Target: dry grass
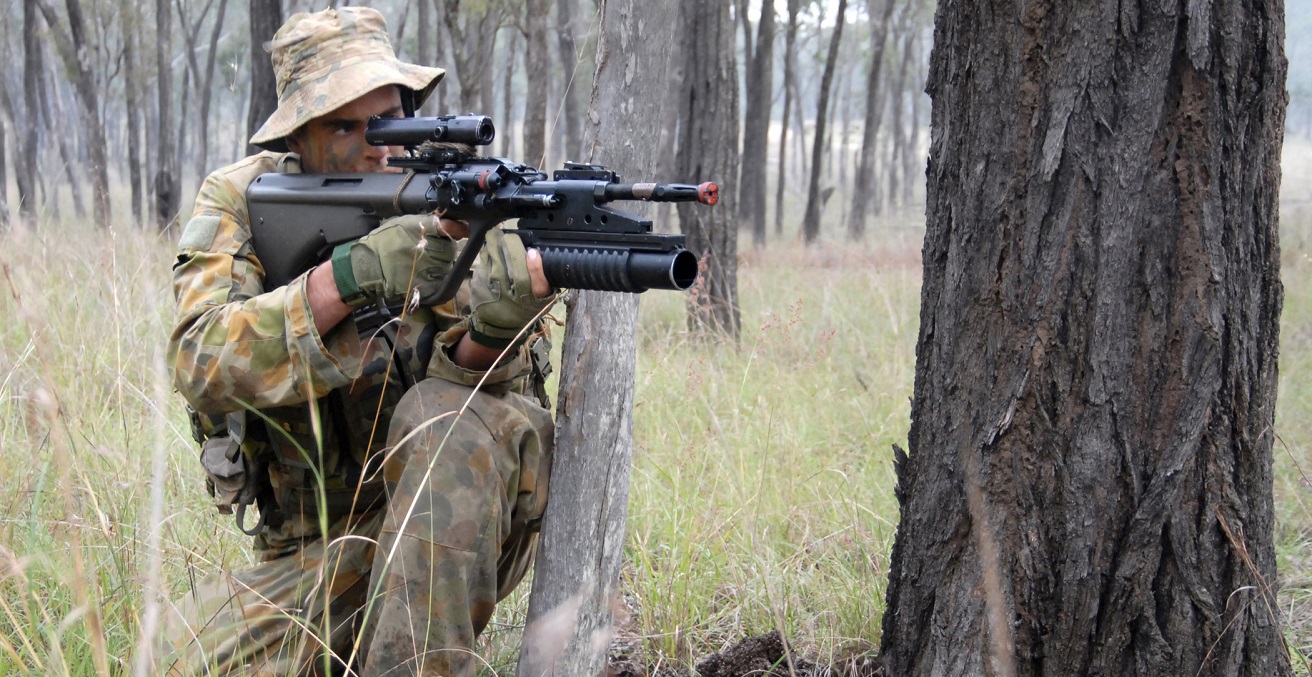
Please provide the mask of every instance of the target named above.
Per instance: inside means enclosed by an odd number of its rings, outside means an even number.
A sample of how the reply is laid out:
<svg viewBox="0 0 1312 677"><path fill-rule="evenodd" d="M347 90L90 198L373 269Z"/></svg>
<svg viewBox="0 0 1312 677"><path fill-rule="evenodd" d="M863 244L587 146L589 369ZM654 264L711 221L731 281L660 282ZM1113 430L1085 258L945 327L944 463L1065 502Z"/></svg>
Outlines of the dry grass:
<svg viewBox="0 0 1312 677"><path fill-rule="evenodd" d="M628 534L626 637L653 661L684 662L747 636L777 628L820 661L877 644L888 558L897 512L892 494L891 445L906 440L919 300L919 233L913 226L884 224L867 243L849 247L838 237L814 250L776 244L764 252L744 250L740 272L743 336L737 347L688 334L680 295L653 293L643 297L635 424L636 449ZM161 601L178 596L195 576L251 562L246 538L208 505L179 398L171 393L161 355L172 309L167 282L172 246L162 238L136 231L98 233L81 224L63 224L35 232L9 232L0 239L0 313L14 320L0 324L0 674L121 674L135 671ZM1288 639L1304 654L1312 649L1312 387L1302 375L1312 370L1312 180L1312 146L1286 148L1284 226L1285 305L1276 453L1277 550ZM525 584L502 608L480 648L495 672L505 674L512 664L529 587Z"/></svg>

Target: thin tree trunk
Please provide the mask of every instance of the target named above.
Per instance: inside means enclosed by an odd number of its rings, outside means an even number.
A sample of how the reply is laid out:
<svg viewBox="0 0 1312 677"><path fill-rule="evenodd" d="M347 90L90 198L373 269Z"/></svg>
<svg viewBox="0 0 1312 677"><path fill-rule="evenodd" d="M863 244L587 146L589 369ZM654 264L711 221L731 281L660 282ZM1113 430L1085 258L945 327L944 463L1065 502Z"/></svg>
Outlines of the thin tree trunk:
<svg viewBox="0 0 1312 677"><path fill-rule="evenodd" d="M788 149L790 116L792 111L795 71L795 46L801 0L788 0L789 20L785 34L784 80L782 89L784 98L779 146L779 162L775 201L775 235L782 236L783 231L785 186L789 184L787 153Z"/></svg>
<svg viewBox="0 0 1312 677"><path fill-rule="evenodd" d="M516 51L518 39L516 35L512 30L506 46L507 58L507 66L502 72L502 80L501 91L503 99L503 111L498 128L504 156L511 157L515 155L514 146L515 131L514 114L513 77L517 60L513 57Z"/></svg>
<svg viewBox="0 0 1312 677"><path fill-rule="evenodd" d="M913 72L912 84L908 92L908 119L906 124L903 180L902 187L902 205L909 206L914 202L914 188L924 177L924 156L919 150L919 136L922 96L924 85L924 76L922 52L921 46L922 42L918 28L912 38L910 47Z"/></svg>
<svg viewBox="0 0 1312 677"><path fill-rule="evenodd" d="M177 173L175 167L176 158L172 105L172 23L170 0L156 0L156 19L157 23L156 52L158 92L158 126L157 165L154 178L155 214L157 227L162 230L170 227L177 213L180 199Z"/></svg>
<svg viewBox="0 0 1312 677"><path fill-rule="evenodd" d="M252 137L276 109L278 97L275 78L269 55L264 48L264 44L271 40L283 21L281 0L250 0L249 6L250 22L250 46L251 82L247 120L247 139ZM260 152L259 148L247 142L245 151L249 154Z"/></svg>
<svg viewBox="0 0 1312 677"><path fill-rule="evenodd" d="M829 44L829 49L820 85L810 176L806 206L803 219L803 231L804 239L807 244L814 243L819 236L822 199L820 192L821 172L823 166L830 95L845 18L847 0L839 0L836 23Z"/></svg>
<svg viewBox="0 0 1312 677"><path fill-rule="evenodd" d="M76 0L65 0L69 29L67 36L60 24L59 17L48 3L38 0L38 6L45 18L65 68L72 76L72 83L79 107L79 118L88 157L88 171L92 179L93 219L99 227L108 227L112 216L110 212L106 143L100 116L97 88L88 60L90 47L80 2ZM74 159L75 166L80 164Z"/></svg>
<svg viewBox="0 0 1312 677"><path fill-rule="evenodd" d="M679 172L679 122L683 100L682 96L671 95L660 97L660 114L659 118L660 130L657 147L665 150L658 156L655 175L663 177L677 177ZM666 84L668 91L677 92L685 91L687 82L685 75L687 64L685 58L671 58L667 67ZM673 202L660 202L656 208L657 216L654 228L660 232L674 233L679 231L678 221L670 216L675 208ZM669 19L672 25L673 35L683 36L688 19L683 12L676 12Z"/></svg>
<svg viewBox="0 0 1312 677"><path fill-rule="evenodd" d="M209 51L206 62L204 80L201 86L200 109L198 120L198 146L194 171L198 181L202 181L208 171L209 161L210 130L209 125L213 86L213 78L217 56L218 42L224 22L227 0L219 0L217 15L212 28L209 44Z"/></svg>
<svg viewBox="0 0 1312 677"><path fill-rule="evenodd" d="M905 178L908 133L905 126L904 113L906 102L906 85L911 56L911 40L915 31L914 23L907 17L902 26L901 59L897 75L892 87L890 101L891 111L890 130L891 150L888 163L888 199L893 212L898 212L903 208L901 188Z"/></svg>
<svg viewBox="0 0 1312 677"><path fill-rule="evenodd" d="M767 160L769 144L769 130L773 97L772 87L775 23L774 9L771 0L763 0L754 57L751 61L747 79L747 103L744 122L741 175L739 182L739 223L750 226L754 247L765 246L767 229L766 218Z"/></svg>
<svg viewBox="0 0 1312 677"><path fill-rule="evenodd" d="M420 0L417 4L417 16L416 47L418 64L426 66L432 66L439 63L435 56L436 48L439 41L437 24L433 19L433 8L427 0ZM421 107L417 114L428 116L434 115L438 109L436 105L437 96L430 96ZM439 84L438 89L443 89Z"/></svg>
<svg viewBox="0 0 1312 677"><path fill-rule="evenodd" d="M563 347L551 496L544 518L523 642L516 674L522 677L596 675L605 673L608 643L596 638L608 636L615 622L611 612L619 595L632 453L633 389L636 352L637 295L584 291L570 297ZM604 164L629 179L651 176L658 150L651 144L630 143L654 128L665 88L665 76L673 51L667 47L677 40L664 7L639 0L610 0L604 4L597 71L587 131L587 161ZM634 106L630 115L609 115L624 105ZM650 206L636 210L650 214Z"/></svg>
<svg viewBox="0 0 1312 677"><path fill-rule="evenodd" d="M8 154L7 134L12 130L16 131L14 108L8 90L7 76L0 72L0 105L5 113L4 124L0 126L0 226L9 227L13 221L8 199Z"/></svg>
<svg viewBox="0 0 1312 677"><path fill-rule="evenodd" d="M1073 675L1290 676L1276 589L1272 454L1282 298L1278 217L1281 144L1286 103L1283 4L1278 0L1222 5L1183 2L1162 4L1042 3L1003 0L983 9L975 3L940 3L929 80L932 120L921 315L908 456L895 458L901 515L890 567L880 662L888 674L1042 677Z"/></svg>
<svg viewBox="0 0 1312 677"><path fill-rule="evenodd" d="M460 107L467 112L483 112L490 115L493 110L490 76L493 70L493 53L495 46L496 27L500 25L501 7L492 3L482 3L476 12L461 12L461 0L445 0L442 9L443 20L450 34L452 43L452 55L460 80Z"/></svg>
<svg viewBox="0 0 1312 677"><path fill-rule="evenodd" d="M132 222L139 227L145 225L142 214L143 203L142 156L139 142L142 126L139 106L141 99L136 59L136 41L138 37L135 23L136 19L129 2L125 0L120 5L121 16L120 27L123 39L124 79L124 106L126 114L126 153L128 161Z"/></svg>
<svg viewBox="0 0 1312 677"><path fill-rule="evenodd" d="M526 21L525 78L527 85L523 133L525 162L541 167L545 166L546 157L547 91L550 80L550 64L547 40L549 4L548 0L526 0Z"/></svg>
<svg viewBox="0 0 1312 677"><path fill-rule="evenodd" d="M30 225L35 225L37 212L37 196L36 192L39 160L40 124L40 80L43 70L39 12L35 0L24 0L23 42L24 46L23 86L26 124L22 134L22 148L21 159L16 165L16 179L19 201L19 212L22 219Z"/></svg>
<svg viewBox="0 0 1312 677"><path fill-rule="evenodd" d="M883 108L880 93L884 53L895 0L884 0L877 26L872 26L871 43L871 61L867 75L866 86L865 120L856 176L853 185L853 200L848 222L848 234L850 239L856 240L864 237L873 192L876 185L875 176L876 152ZM869 0L867 6L873 10L873 0ZM870 16L875 19L875 12L869 11Z"/></svg>
<svg viewBox="0 0 1312 677"><path fill-rule="evenodd" d="M54 71L46 73L47 77L42 93L46 103L47 128L53 132L53 136L57 141L60 163L64 171L66 183L73 203L75 216L80 220L87 218L83 190L85 181L78 169L82 165L76 149L77 128L68 129L68 118L64 108L62 92L56 79L56 75ZM58 194L58 185L50 191L54 195ZM57 200L52 198L50 202L57 205Z"/></svg>
<svg viewBox="0 0 1312 677"><path fill-rule="evenodd" d="M563 78L563 84L560 91L562 100L560 123L553 125L562 139L564 147L563 160L572 160L581 149L581 121L579 100L576 90L586 91L591 83L579 81L577 76L581 74L579 63L580 59L577 53L573 17L576 0L557 0L557 45ZM559 132L563 123L563 135Z"/></svg>

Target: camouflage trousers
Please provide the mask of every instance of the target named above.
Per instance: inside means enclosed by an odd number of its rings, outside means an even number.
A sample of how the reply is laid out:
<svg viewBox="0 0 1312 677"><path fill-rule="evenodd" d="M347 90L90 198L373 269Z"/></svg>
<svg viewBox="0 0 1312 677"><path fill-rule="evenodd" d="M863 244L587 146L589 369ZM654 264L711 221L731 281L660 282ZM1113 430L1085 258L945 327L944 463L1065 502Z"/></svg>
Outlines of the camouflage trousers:
<svg viewBox="0 0 1312 677"><path fill-rule="evenodd" d="M480 660L473 651L475 639L489 621L495 605L519 583L530 566L545 505L553 439L550 413L518 394L492 395L431 377L412 388L396 407L382 469L388 494L385 508L335 521L324 535L292 553L239 572L225 572L204 580L171 608L166 634L171 675L324 675L473 675Z"/></svg>

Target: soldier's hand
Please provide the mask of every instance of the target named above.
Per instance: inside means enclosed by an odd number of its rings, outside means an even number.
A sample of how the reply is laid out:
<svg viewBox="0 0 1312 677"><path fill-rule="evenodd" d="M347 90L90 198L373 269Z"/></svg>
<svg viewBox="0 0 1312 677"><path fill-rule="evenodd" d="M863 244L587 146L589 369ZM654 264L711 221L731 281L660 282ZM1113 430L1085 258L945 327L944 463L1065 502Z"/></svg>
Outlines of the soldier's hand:
<svg viewBox="0 0 1312 677"><path fill-rule="evenodd" d="M546 307L554 303L555 297L542 272L540 256L530 265L529 255L518 235L504 233L497 227L488 232L479 257L479 265L475 267L470 289L472 315L470 325L470 338L480 345L500 349L510 345L521 335L521 331Z"/></svg>
<svg viewBox="0 0 1312 677"><path fill-rule="evenodd" d="M450 271L456 255L456 243L443 233L436 216L429 214L400 216L385 220L379 227L354 242L340 245L332 256L334 279L343 301L354 306L377 297L389 303L417 301L422 304L431 304Z"/></svg>

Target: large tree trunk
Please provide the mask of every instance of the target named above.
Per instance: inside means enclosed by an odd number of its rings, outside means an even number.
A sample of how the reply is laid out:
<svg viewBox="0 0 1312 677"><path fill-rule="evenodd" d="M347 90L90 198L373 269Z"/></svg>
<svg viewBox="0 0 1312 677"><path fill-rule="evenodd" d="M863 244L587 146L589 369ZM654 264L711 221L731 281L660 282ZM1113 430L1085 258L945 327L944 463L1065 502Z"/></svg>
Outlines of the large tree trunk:
<svg viewBox="0 0 1312 677"><path fill-rule="evenodd" d="M853 185L853 200L848 222L848 236L854 240L862 238L865 233L867 219L874 190L876 152L883 108L880 96L881 75L883 67L883 57L895 0L884 0L878 19L878 25L871 26L871 61L866 80L865 119L856 176ZM867 0L868 11L874 9L874 0ZM876 20L874 12L869 11L872 21Z"/></svg>
<svg viewBox="0 0 1312 677"><path fill-rule="evenodd" d="M746 106L742 150L742 162L739 186L739 223L750 226L754 245L761 248L765 245L767 229L766 220L767 161L772 100L773 50L775 18L772 0L763 0L758 28L754 55L749 64L746 91Z"/></svg>
<svg viewBox="0 0 1312 677"><path fill-rule="evenodd" d="M928 89L933 105L922 304L909 456L897 462L901 520L893 552L882 641L882 664L893 675L1289 675L1275 596L1271 452L1281 303L1277 207L1285 97L1282 2L1132 4L995 1L986 5L948 0L939 4Z"/></svg>
<svg viewBox="0 0 1312 677"><path fill-rule="evenodd" d="M821 80L818 98L810 177L808 183L807 200L803 218L803 235L806 243L811 244L818 238L820 230L820 219L823 203L820 188L820 177L823 165L831 88L844 24L847 0L839 0L836 23L829 41L828 53Z"/></svg>
<svg viewBox="0 0 1312 677"><path fill-rule="evenodd" d="M551 494L545 516L517 674L526 677L603 675L614 606L619 594L632 450L632 412L638 295L577 291L569 304L564 342ZM585 141L585 161L605 164L629 181L652 176L658 149L651 144L631 143L655 127L665 89L665 76L673 51L667 46L676 39L672 23L658 4L636 0L609 0L603 7L596 77ZM650 214L650 208L637 205L625 208ZM625 116L605 113L632 107Z"/></svg>
<svg viewBox="0 0 1312 677"><path fill-rule="evenodd" d="M247 121L247 139L252 137L277 108L277 94L276 81L269 56L263 45L272 38L283 22L281 0L250 0L249 6L250 20L250 46L251 82ZM246 149L248 154L258 153L261 149L247 142Z"/></svg>
<svg viewBox="0 0 1312 677"><path fill-rule="evenodd" d="M734 62L734 27L727 4L684 0L686 51L685 82L679 150L679 180L694 183L731 181L738 169L738 115L737 74ZM680 203L678 210L688 249L698 256L701 272L694 293L689 295L689 323L694 330L720 332L737 339L740 323L737 289L737 229L734 224L736 212L732 203L733 190L722 192L719 207L709 210L698 204Z"/></svg>

